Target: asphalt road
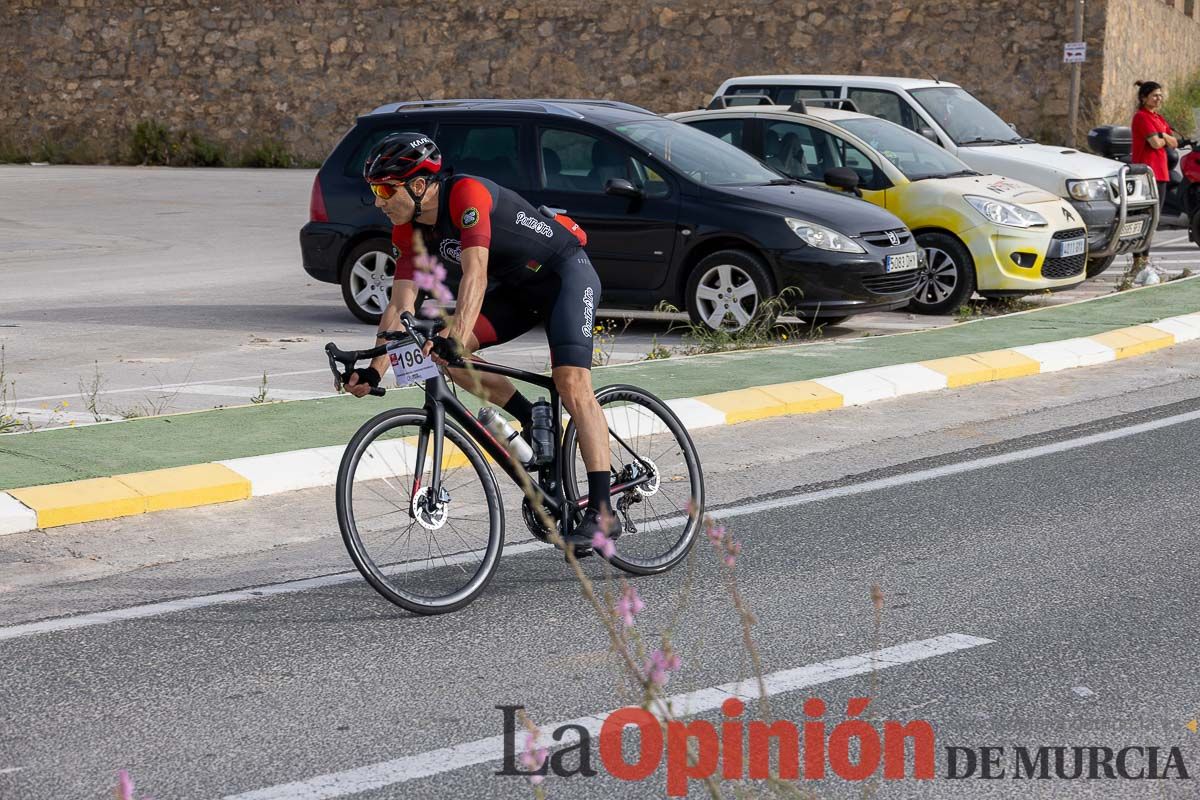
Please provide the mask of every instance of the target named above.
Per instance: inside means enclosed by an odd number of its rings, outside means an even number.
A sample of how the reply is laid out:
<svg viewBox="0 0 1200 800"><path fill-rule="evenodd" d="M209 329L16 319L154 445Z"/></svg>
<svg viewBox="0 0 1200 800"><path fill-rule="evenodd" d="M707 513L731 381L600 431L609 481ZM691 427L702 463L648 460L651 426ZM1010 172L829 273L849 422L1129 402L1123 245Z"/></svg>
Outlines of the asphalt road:
<svg viewBox="0 0 1200 800"><path fill-rule="evenodd" d="M4 379L15 412L40 427L156 413L246 404L256 397L284 400L323 396L331 392L322 346L332 339L348 349L371 343L373 330L354 319L344 307L337 286L312 280L301 269L297 233L306 219L312 170L265 170L0 166L0 267L5 279L0 299L0 344L4 344ZM681 318L613 311L616 336L605 337L605 357L613 363L641 360L655 345L678 346L682 333L669 330ZM953 318L892 312L861 315L823 334L842 337L901 332L955 323ZM1180 231L1163 231L1154 251L1160 265L1171 273L1200 264L1200 250ZM523 368L544 370L549 359L542 334L537 331L492 352L495 359ZM1068 292L1035 299L1040 303L1059 303L1110 292L1127 259L1118 259L1108 274Z"/></svg>
<svg viewBox="0 0 1200 800"><path fill-rule="evenodd" d="M744 547L736 563L741 594L757 620L752 632L765 672L775 676L769 717L803 723L807 698L823 699L828 733L843 721L850 697L869 696L869 722L927 720L936 734L938 778L861 784L832 777L798 784L814 797L1196 797L1200 737L1183 727L1200 712L1195 449L1200 436L1200 344L1127 362L789 420L765 421L700 433L712 505ZM615 670L606 638L561 559L540 548L507 556L484 596L460 613L434 618L409 617L386 604L352 575L271 589L276 582L343 572L325 490L0 540L5 575L25 580L0 595L0 798L103 798L121 767L131 771L141 792L157 798L373 797L402 798L530 797L523 779L497 776L488 754L503 730L497 704L518 704L543 726L618 709L635 698ZM701 540L687 569L634 582L646 604L635 629L650 642L668 628L683 665L665 688L676 697L746 678L752 671L716 556ZM1191 780L1011 780L1015 746L1160 747L1177 747ZM665 768L638 784L604 775L548 780L548 797L662 797ZM945 747L1006 747L1006 780L947 780ZM256 586L261 594L133 619L99 612ZM122 567L84 566L73 576L30 554L66 547L85 562L126 559ZM679 698L703 719L721 722L708 695ZM55 631L14 627L50 617L83 626ZM603 583L607 571L593 558L586 572ZM884 651L874 666L851 657ZM822 661L819 672L787 673Z"/></svg>

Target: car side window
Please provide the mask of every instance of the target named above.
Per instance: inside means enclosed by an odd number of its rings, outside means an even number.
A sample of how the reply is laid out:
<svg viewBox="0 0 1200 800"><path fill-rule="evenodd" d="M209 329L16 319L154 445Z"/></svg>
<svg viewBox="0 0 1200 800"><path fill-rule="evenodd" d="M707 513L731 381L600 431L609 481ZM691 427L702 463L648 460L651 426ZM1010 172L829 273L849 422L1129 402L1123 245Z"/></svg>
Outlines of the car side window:
<svg viewBox="0 0 1200 800"><path fill-rule="evenodd" d="M850 168L858 174L861 189L876 190L886 188L890 183L869 157L861 150L840 137L830 136L842 166Z"/></svg>
<svg viewBox="0 0 1200 800"><path fill-rule="evenodd" d="M862 189L877 189L886 188L888 181L864 152L842 139L812 126L778 120L764 120L764 152L768 155L764 160L771 166L791 176L822 182L827 170L839 167L849 167L859 175Z"/></svg>
<svg viewBox="0 0 1200 800"><path fill-rule="evenodd" d="M400 132L416 132L428 134L433 126L429 123L416 124L407 122L395 127L378 128L369 132L359 141L350 157L346 162L344 168L344 174L348 177L357 177L361 178L367 153L380 141L389 134Z"/></svg>
<svg viewBox="0 0 1200 800"><path fill-rule="evenodd" d="M623 178L643 189L647 197L662 197L669 194L669 185L662 175L640 160L630 155L622 145L615 141L572 130L544 128L539 131L539 176L542 187L551 190L603 194L606 182L611 178Z"/></svg>
<svg viewBox="0 0 1200 800"><path fill-rule="evenodd" d="M819 181L823 179L824 172L831 166L841 165L832 163L835 157L824 132L806 125L778 120L764 120L763 141L764 160L767 165L789 176Z"/></svg>
<svg viewBox="0 0 1200 800"><path fill-rule="evenodd" d="M847 96L854 102L860 112L888 120L916 132L920 126L920 119L909 104L894 92L885 90L851 88Z"/></svg>
<svg viewBox="0 0 1200 800"><path fill-rule="evenodd" d="M746 149L743 145L745 124L743 120L737 119L707 119L703 120L689 121L687 124L737 147L741 149Z"/></svg>
<svg viewBox="0 0 1200 800"><path fill-rule="evenodd" d="M785 105L791 105L797 98L804 99L831 99L839 97L840 87L834 86L751 86L743 85L730 88L726 95L768 95L776 104Z"/></svg>
<svg viewBox="0 0 1200 800"><path fill-rule="evenodd" d="M438 129L435 138L443 157L443 163L452 168L456 174L467 174L487 178L506 188L522 188L529 185L520 161L518 144L520 131L516 125L486 125L442 124Z"/></svg>

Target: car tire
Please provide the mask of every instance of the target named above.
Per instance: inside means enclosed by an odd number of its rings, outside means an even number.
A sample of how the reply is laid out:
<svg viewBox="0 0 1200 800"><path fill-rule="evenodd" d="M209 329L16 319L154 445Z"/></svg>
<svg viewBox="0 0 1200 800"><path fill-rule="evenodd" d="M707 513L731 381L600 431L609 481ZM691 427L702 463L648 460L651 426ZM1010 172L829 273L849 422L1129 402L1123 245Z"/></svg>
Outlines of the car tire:
<svg viewBox="0 0 1200 800"><path fill-rule="evenodd" d="M1200 246L1200 209L1199 209L1192 213L1189 226L1190 240L1198 246Z"/></svg>
<svg viewBox="0 0 1200 800"><path fill-rule="evenodd" d="M343 263L340 281L343 299L351 313L363 322L377 325L390 299L395 267L391 244L387 239L375 238L362 243L349 252Z"/></svg>
<svg viewBox="0 0 1200 800"><path fill-rule="evenodd" d="M955 237L944 233L930 232L917 235L917 243L922 248L925 258L918 277L917 292L909 306L913 312L925 314L944 314L954 310L971 298L976 288L976 276L973 260L968 249Z"/></svg>
<svg viewBox="0 0 1200 800"><path fill-rule="evenodd" d="M1112 255L1090 259L1086 263L1086 278L1093 278L1105 272L1111 265L1116 258L1116 254Z"/></svg>
<svg viewBox="0 0 1200 800"><path fill-rule="evenodd" d="M722 250L706 256L691 271L686 288L686 307L693 324L715 330L719 329L734 333L745 327L757 312L763 301L774 295L775 289L769 270L756 255L743 250Z"/></svg>

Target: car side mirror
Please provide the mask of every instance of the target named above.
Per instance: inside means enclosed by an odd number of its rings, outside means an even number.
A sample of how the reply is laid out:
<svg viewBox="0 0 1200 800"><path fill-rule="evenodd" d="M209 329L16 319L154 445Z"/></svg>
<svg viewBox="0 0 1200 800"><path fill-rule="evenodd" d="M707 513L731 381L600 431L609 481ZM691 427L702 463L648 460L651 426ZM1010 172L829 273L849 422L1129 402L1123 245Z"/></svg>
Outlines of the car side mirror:
<svg viewBox="0 0 1200 800"><path fill-rule="evenodd" d="M936 134L930 127L921 127L918 132L923 137L935 144L941 146L941 143Z"/></svg>
<svg viewBox="0 0 1200 800"><path fill-rule="evenodd" d="M859 175L852 169L845 167L830 168L824 173L823 182L832 187L854 193L858 197L863 196L859 188Z"/></svg>
<svg viewBox="0 0 1200 800"><path fill-rule="evenodd" d="M622 178L610 178L605 182L604 189L605 194L633 199L639 199L644 196L644 192L640 189L634 186L629 180Z"/></svg>
<svg viewBox="0 0 1200 800"><path fill-rule="evenodd" d="M1015 132L1019 132L1015 123L1009 122L1008 121L1008 126Z"/></svg>

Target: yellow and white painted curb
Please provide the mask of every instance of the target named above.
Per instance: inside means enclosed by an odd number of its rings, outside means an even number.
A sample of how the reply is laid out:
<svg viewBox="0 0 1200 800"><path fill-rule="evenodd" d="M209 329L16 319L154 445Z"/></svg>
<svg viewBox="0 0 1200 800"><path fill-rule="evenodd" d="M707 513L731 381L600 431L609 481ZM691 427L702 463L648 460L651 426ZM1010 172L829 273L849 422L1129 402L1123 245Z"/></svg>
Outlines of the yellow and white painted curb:
<svg viewBox="0 0 1200 800"><path fill-rule="evenodd" d="M863 370L810 380L775 384L667 401L688 430L796 414L805 414L870 403L907 395L1099 364L1140 355L1183 342L1200 339L1200 312L1085 337ZM338 445L219 462L0 492L0 535L113 518L160 510L199 506L334 484L344 446ZM610 425L619 433L631 429L638 420L613 416L608 411Z"/></svg>

